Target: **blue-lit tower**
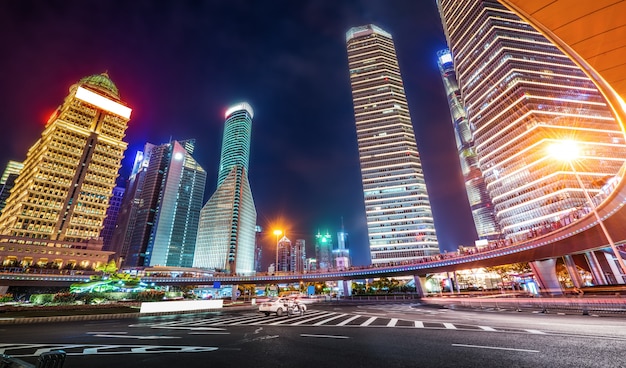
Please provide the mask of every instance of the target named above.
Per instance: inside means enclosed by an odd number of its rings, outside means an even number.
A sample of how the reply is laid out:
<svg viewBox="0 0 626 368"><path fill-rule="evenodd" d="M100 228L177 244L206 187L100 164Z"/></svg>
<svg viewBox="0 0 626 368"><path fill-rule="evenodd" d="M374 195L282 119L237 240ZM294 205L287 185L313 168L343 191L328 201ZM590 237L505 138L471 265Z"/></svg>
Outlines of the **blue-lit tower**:
<svg viewBox="0 0 626 368"><path fill-rule="evenodd" d="M201 211L194 261L194 267L221 269L232 274L246 275L255 273L255 264L256 210L248 178L248 165L249 161L253 112L249 103L243 102L230 107L225 114L225 122L217 185L217 189Z"/></svg>

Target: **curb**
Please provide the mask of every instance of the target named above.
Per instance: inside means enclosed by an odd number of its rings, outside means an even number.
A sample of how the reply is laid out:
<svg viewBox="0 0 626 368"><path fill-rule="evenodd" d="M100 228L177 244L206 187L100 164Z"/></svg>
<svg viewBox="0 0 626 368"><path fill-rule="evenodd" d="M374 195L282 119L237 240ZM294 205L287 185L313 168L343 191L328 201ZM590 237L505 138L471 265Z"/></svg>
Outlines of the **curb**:
<svg viewBox="0 0 626 368"><path fill-rule="evenodd" d="M73 315L57 316L33 317L0 318L0 325L30 324L39 323L67 322L72 321L108 320L111 319L128 319L144 317L170 315L180 315L213 312L239 310L254 310L258 308L255 306L228 306L221 308L172 312L144 313L122 313Z"/></svg>

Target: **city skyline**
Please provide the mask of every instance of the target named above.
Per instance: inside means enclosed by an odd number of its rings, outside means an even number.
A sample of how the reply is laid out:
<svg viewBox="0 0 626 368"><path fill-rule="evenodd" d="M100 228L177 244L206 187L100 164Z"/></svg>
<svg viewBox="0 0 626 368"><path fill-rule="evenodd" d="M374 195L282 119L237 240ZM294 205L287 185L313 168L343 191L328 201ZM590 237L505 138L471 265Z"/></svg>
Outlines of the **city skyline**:
<svg viewBox="0 0 626 368"><path fill-rule="evenodd" d="M284 226L288 236L306 239L310 245L317 230L338 231L343 216L345 229L351 238L351 254L355 264L369 264L365 220L345 45L345 32L352 27L373 22L393 34L425 173L431 202L441 248L451 250L460 244L472 244L476 235L467 206L445 94L437 69L436 52L446 46L435 3L412 4L380 2L298 3L278 2L263 6L241 2L230 4L162 5L129 4L115 1L88 9L80 3L70 1L55 8L45 5L2 4L2 42L15 47L0 65L13 75L3 76L0 94L12 103L0 113L0 122L8 133L0 139L2 166L11 159L20 161L67 86L80 77L108 70L134 114L125 139L129 144L122 174L128 176L130 160L145 142L192 138L197 140L196 156L208 173L206 193L214 192L224 108L239 100L249 100L256 110L251 157L251 183L261 225L268 235L260 237L266 249L263 256L272 258L272 226ZM76 44L82 47L81 57L49 61L44 68L36 61L43 55L71 50ZM80 16L93 13L102 15L87 22ZM226 13L239 20L231 26L227 18L218 19ZM232 59L222 55L235 52L243 55ZM31 20L37 20L38 27L29 27Z"/></svg>

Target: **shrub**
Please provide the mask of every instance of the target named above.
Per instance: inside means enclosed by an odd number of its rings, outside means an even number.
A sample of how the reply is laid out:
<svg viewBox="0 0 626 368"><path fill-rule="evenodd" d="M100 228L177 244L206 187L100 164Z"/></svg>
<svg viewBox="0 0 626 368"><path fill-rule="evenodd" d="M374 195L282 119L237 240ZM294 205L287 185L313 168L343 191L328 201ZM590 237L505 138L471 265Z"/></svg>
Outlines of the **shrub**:
<svg viewBox="0 0 626 368"><path fill-rule="evenodd" d="M60 293L54 294L53 301L55 303L74 303L77 299L75 294L68 292L64 292Z"/></svg>
<svg viewBox="0 0 626 368"><path fill-rule="evenodd" d="M55 294L34 294L30 296L30 303L36 305L41 305L45 304L52 303L54 298Z"/></svg>
<svg viewBox="0 0 626 368"><path fill-rule="evenodd" d="M10 302L14 300L13 295L9 293L7 294L0 294L0 302Z"/></svg>
<svg viewBox="0 0 626 368"><path fill-rule="evenodd" d="M165 292L156 290L148 290L140 292L139 292L136 299L139 301L162 301L165 295Z"/></svg>

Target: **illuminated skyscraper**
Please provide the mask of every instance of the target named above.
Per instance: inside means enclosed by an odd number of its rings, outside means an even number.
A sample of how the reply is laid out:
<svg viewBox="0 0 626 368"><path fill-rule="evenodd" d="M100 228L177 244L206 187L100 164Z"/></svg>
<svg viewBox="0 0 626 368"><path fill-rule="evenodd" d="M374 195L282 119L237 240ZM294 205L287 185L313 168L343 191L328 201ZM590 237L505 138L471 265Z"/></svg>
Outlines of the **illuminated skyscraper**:
<svg viewBox="0 0 626 368"><path fill-rule="evenodd" d="M332 237L327 231L325 235L319 232L315 235L315 249L317 264L317 268L323 271L327 271L334 268L332 260L332 256L333 244Z"/></svg>
<svg viewBox="0 0 626 368"><path fill-rule="evenodd" d="M500 238L500 232L495 220L495 216L490 198L486 190L486 186L479 167L473 139L467 114L463 105L451 55L448 49L438 51L438 63L449 105L463 177L476 230L480 239L493 240Z"/></svg>
<svg viewBox="0 0 626 368"><path fill-rule="evenodd" d="M372 264L416 260L439 252L433 217L403 85L394 45L391 34L374 25L351 28L346 35L351 84L368 230L371 260Z"/></svg>
<svg viewBox="0 0 626 368"><path fill-rule="evenodd" d="M123 254L125 266L155 266L192 267L198 225L206 181L206 172L195 160L192 156L195 146L194 140L183 140L156 146L148 143L143 155L137 156L142 158L142 164L136 164L129 190L126 195L130 199L124 203L130 203L134 208L127 209L132 216L121 216L118 222L118 229L125 232L123 247L128 250ZM120 224L121 220L129 224Z"/></svg>
<svg viewBox="0 0 626 368"><path fill-rule="evenodd" d="M588 207L584 192L576 178L577 173L592 196L607 194L626 156L626 148L623 133L594 84L567 56L527 23L496 1L460 0L439 0L438 5L455 68L463 102L468 115L478 162L502 233L507 239L522 240L566 224ZM549 148L562 140L578 141L583 156L573 163L575 171L567 163L559 162L549 155Z"/></svg>
<svg viewBox="0 0 626 368"><path fill-rule="evenodd" d="M15 180L19 174L23 167L23 163L10 160L8 163L0 179L0 214L5 207L6 201L15 183Z"/></svg>
<svg viewBox="0 0 626 368"><path fill-rule="evenodd" d="M217 187L216 191L202 209L201 213L194 259L194 267L222 269L232 274L238 274L245 275L254 273L256 210L248 178L248 171L253 113L252 107L248 103L244 102L231 107L226 111Z"/></svg>
<svg viewBox="0 0 626 368"><path fill-rule="evenodd" d="M41 137L28 151L23 168L15 183L0 219L0 234L6 237L1 241L16 241L15 237L50 240L48 247L57 240L65 247L72 247L71 242L83 242L98 240L103 223L127 143L123 142L131 111L120 99L119 91L106 73L86 77L70 87L69 94L47 122ZM61 252L53 257L61 262L90 263L75 252ZM102 243L89 246L95 251L101 249ZM44 241L37 243L45 246Z"/></svg>

